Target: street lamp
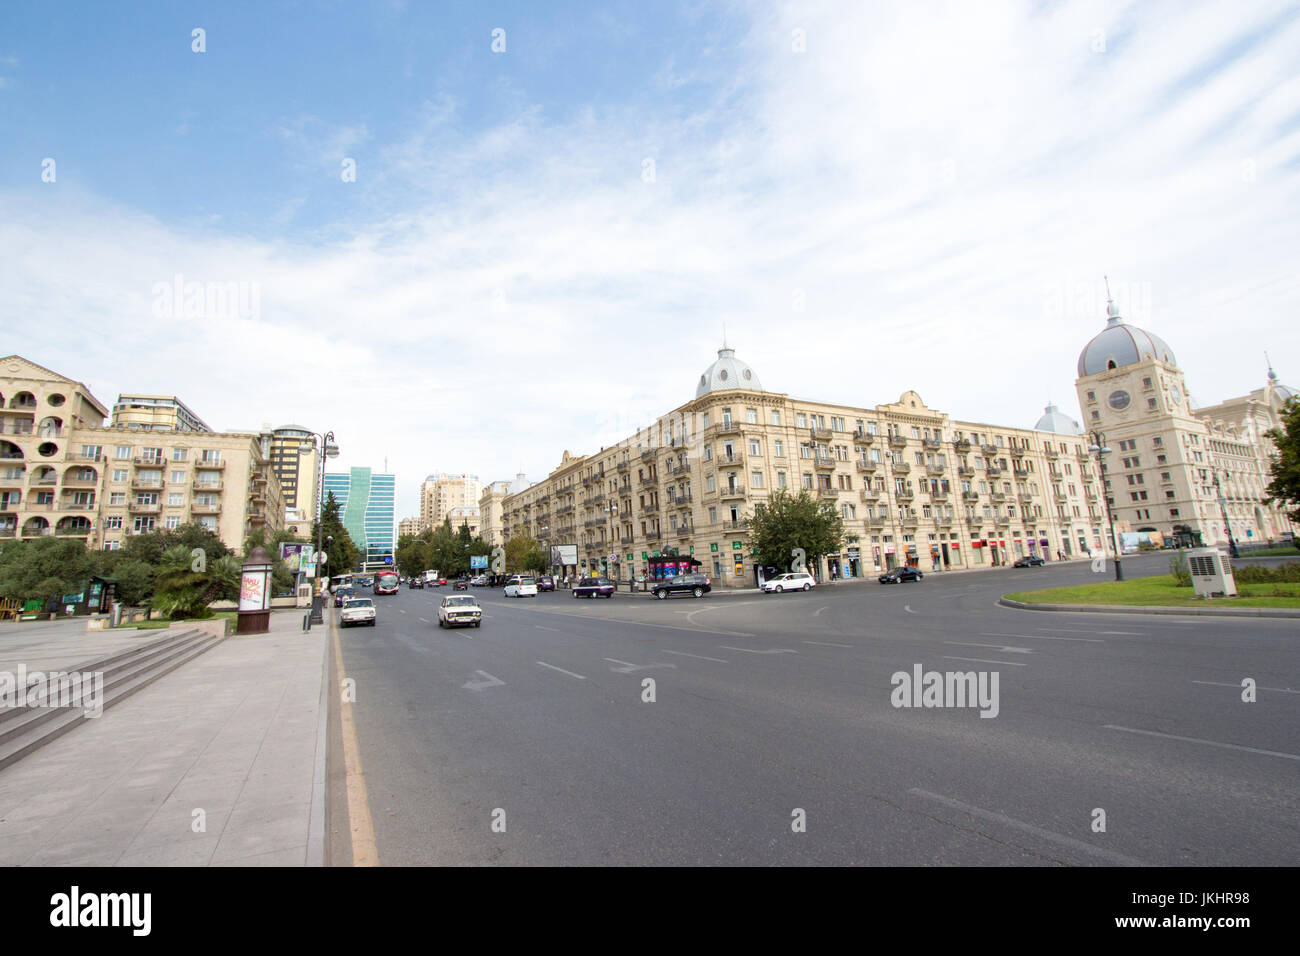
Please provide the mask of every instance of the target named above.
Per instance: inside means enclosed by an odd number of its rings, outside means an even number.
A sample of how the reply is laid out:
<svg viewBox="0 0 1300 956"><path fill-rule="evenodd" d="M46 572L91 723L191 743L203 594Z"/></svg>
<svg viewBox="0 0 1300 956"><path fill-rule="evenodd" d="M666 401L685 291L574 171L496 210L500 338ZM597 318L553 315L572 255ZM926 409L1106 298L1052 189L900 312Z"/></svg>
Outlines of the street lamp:
<svg viewBox="0 0 1300 956"><path fill-rule="evenodd" d="M1214 483L1218 500L1228 539L1231 557L1235 559L1239 557L1239 552L1232 533L1226 506L1226 499L1223 494L1220 483L1220 474L1217 467L1214 471ZM1230 473L1224 472L1223 477L1230 478Z"/></svg>
<svg viewBox="0 0 1300 956"><path fill-rule="evenodd" d="M1095 454L1098 462L1099 477L1101 481L1114 552L1115 570L1115 581L1123 581L1123 576L1120 549L1114 526L1114 522L1109 493L1107 491L1105 478L1106 468L1103 457L1111 452L1110 448L1106 446L1104 433L1095 429L1088 434L1092 443L1089 447L1089 452Z"/></svg>
<svg viewBox="0 0 1300 956"><path fill-rule="evenodd" d="M333 431L322 434L312 433L313 443L300 447L300 455L305 455L317 448L315 439L320 439L321 457L319 468L317 493L317 528L316 571L318 582L322 576L321 565L325 563L322 557L323 535L324 479L324 458L332 459L338 457L339 451Z"/></svg>

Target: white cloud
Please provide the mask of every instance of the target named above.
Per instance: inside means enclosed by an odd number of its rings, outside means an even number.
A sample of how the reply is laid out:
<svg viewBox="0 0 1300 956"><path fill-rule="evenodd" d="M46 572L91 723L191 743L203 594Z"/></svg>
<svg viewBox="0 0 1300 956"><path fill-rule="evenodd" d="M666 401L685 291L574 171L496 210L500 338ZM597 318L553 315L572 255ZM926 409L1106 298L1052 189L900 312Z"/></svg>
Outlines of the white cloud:
<svg viewBox="0 0 1300 956"><path fill-rule="evenodd" d="M646 101L557 117L529 108L473 134L452 95L429 100L401 140L376 143L365 125L333 127L307 114L286 121L278 131L304 165L331 165L362 144L368 152L354 210L311 238L218 239L77 193L15 197L0 230L0 251L19 281L0 284L0 318L42 321L16 350L67 374L119 389L178 393L216 427L296 422L337 432L346 464L389 465L399 475L399 512L411 512L417 482L431 470L472 470L484 480L551 470L562 451L593 452L689 398L726 325L731 343L774 391L861 405L891 402L907 387L956 417L1030 425L1050 394L1076 418L1071 392L1077 351L1103 324L1100 278L1149 293L1149 324L1171 343L1205 402L1259 385L1265 346L1282 374L1300 380L1294 261L1300 134L1275 131L1300 110L1300 25L1278 17L1279 6L1120 4L1040 10L1022 3L872 6L816 3L775 7L755 15L728 79L708 57L666 59ZM260 282L261 319L161 323L149 316L149 289L178 272L193 280ZM1175 86L1266 23L1273 29L1204 81ZM685 86L711 97L690 113L662 93ZM292 222L303 199L286 196L277 221ZM790 31L805 29L807 52L792 53ZM655 159L656 182L642 181L643 158ZM1107 53L1093 53L1094 30L1106 31ZM796 289L806 297L805 313L790 308Z"/></svg>

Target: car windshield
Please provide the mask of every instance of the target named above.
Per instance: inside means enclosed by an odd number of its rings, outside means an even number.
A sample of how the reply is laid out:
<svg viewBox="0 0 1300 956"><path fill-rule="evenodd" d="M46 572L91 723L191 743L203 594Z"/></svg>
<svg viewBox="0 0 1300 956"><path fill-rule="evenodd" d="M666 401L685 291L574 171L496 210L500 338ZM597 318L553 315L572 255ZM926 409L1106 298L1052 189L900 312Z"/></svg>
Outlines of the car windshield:
<svg viewBox="0 0 1300 956"><path fill-rule="evenodd" d="M372 607L374 603L369 599L360 598L362 599L353 599L345 602L345 609Z"/></svg>
<svg viewBox="0 0 1300 956"><path fill-rule="evenodd" d="M475 606L476 600L472 597L465 596L463 597L452 597L444 599L444 606L453 607L458 607Z"/></svg>

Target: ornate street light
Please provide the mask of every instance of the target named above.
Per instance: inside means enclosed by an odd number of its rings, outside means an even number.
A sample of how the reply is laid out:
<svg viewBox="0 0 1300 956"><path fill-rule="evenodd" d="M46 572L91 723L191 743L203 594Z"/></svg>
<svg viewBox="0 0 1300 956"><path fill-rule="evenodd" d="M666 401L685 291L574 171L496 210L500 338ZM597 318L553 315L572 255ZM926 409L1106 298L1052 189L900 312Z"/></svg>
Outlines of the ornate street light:
<svg viewBox="0 0 1300 956"><path fill-rule="evenodd" d="M327 563L323 548L324 471L326 459L338 458L339 452L333 431L322 434L312 433L313 443L299 447L301 456L317 449L317 439L321 452L317 488L317 513L316 518L317 528L316 575L318 584L324 575L324 565ZM313 623L320 623L314 620L315 614L313 612Z"/></svg>
<svg viewBox="0 0 1300 956"><path fill-rule="evenodd" d="M1220 483L1220 474L1217 467L1214 471L1214 483L1216 490L1216 494L1228 539L1231 557L1235 559L1239 557L1239 552L1232 533L1226 506L1226 498L1223 494ZM1230 473L1224 472L1223 477L1230 478Z"/></svg>
<svg viewBox="0 0 1300 956"><path fill-rule="evenodd" d="M1103 456L1109 454L1111 450L1105 443L1105 436L1103 432L1095 430L1088 434L1092 443L1089 447L1089 452L1095 454L1098 462L1099 477L1101 481L1114 552L1115 574L1115 581L1123 581L1123 576L1121 558L1121 551L1114 527L1114 522L1109 493L1106 487L1106 468Z"/></svg>

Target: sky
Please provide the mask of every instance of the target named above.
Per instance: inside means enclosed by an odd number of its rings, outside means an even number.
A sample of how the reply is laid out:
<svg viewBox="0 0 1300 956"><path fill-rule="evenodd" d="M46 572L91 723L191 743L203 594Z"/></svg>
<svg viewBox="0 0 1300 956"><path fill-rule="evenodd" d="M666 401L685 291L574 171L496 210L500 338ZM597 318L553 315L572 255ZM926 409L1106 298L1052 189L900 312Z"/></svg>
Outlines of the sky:
<svg viewBox="0 0 1300 956"><path fill-rule="evenodd" d="M469 472L487 480L546 477L566 450L582 455L612 444L686 401L725 338L772 392L869 408L915 388L928 405L964 420L1030 427L1050 399L1080 419L1074 385L1077 353L1105 325L1106 277L1124 316L1170 343L1200 405L1262 386L1267 350L1282 381L1300 386L1300 10L1296 3L807 2L219 2L5 4L0 10L0 355L14 352L87 385L107 405L123 392L178 395L215 429L249 429L293 423L337 435L340 467L363 465L397 474L398 517L418 513L418 484L430 472Z"/></svg>

